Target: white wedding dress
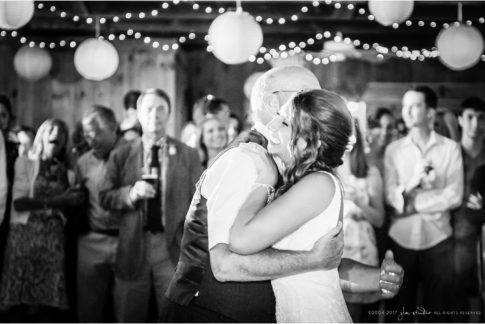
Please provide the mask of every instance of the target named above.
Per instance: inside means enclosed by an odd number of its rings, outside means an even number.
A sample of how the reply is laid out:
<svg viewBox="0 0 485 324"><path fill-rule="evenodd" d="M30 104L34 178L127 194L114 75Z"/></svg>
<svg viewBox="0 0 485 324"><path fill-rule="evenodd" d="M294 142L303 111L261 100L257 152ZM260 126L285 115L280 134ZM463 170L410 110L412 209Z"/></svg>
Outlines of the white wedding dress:
<svg viewBox="0 0 485 324"><path fill-rule="evenodd" d="M334 269L326 271L315 271L271 280L276 300L276 318L278 323L301 322L317 322L348 323L352 322L340 286L338 269ZM339 217L341 202L341 192L339 182L335 176L330 175L334 181L336 190L330 205L322 213L306 223L293 233L276 243L273 247L277 249L298 251L311 250L315 242L331 229L337 225Z"/></svg>

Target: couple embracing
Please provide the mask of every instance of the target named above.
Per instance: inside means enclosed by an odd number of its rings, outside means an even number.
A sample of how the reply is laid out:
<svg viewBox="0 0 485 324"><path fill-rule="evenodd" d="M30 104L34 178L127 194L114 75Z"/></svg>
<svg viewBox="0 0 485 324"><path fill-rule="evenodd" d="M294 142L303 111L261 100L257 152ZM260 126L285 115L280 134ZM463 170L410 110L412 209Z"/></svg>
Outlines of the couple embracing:
<svg viewBox="0 0 485 324"><path fill-rule="evenodd" d="M398 291L403 279L403 269L393 260L392 253L388 252L380 268L366 266L351 260L341 259L343 246L342 221L342 190L333 170L340 165L353 133L352 118L342 98L331 92L321 89L316 77L307 69L292 66L276 68L265 73L255 84L250 102L256 125L240 142L223 152L201 177L185 222L180 257L175 274L166 293L165 305L160 320L166 322L352 322L344 301L376 300L374 298L392 298Z"/></svg>

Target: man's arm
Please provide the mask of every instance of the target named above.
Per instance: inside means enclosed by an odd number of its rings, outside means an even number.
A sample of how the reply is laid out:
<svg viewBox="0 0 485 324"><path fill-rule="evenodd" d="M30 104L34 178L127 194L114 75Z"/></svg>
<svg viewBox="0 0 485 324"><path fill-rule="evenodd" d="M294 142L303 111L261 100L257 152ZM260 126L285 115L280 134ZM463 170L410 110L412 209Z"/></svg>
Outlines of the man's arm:
<svg viewBox="0 0 485 324"><path fill-rule="evenodd" d="M404 200L403 193L406 187L398 182L398 175L396 167L393 159L394 153L394 148L392 144L386 148L384 158L384 184L385 200L397 213L401 214L404 210Z"/></svg>
<svg viewBox="0 0 485 324"><path fill-rule="evenodd" d="M393 253L388 249L380 268L365 265L350 259L342 259L339 269L339 273L341 286L345 298L347 302L372 302L381 299L388 299L392 298L398 293L404 278L404 271L402 267L394 261Z"/></svg>
<svg viewBox="0 0 485 324"><path fill-rule="evenodd" d="M464 179L462 155L458 143L449 156L448 166L445 177L446 187L439 189L423 190L417 189L413 198L414 208L418 213L432 213L443 212L454 208L458 206L462 203L464 188Z"/></svg>
<svg viewBox="0 0 485 324"><path fill-rule="evenodd" d="M115 210L119 211L126 210L134 210L135 207L130 196L130 190L132 186L121 186L121 169L116 152L112 152L107 163L104 180L100 185L99 197L102 208L109 210Z"/></svg>
<svg viewBox="0 0 485 324"><path fill-rule="evenodd" d="M343 237L342 224L340 221L338 225L317 241L311 251L288 251L269 248L255 254L249 255L240 255L230 251L228 244L218 244L210 250L211 265L213 273L217 280L222 281L260 281L269 280L305 272L323 269L330 269L338 267L343 251Z"/></svg>

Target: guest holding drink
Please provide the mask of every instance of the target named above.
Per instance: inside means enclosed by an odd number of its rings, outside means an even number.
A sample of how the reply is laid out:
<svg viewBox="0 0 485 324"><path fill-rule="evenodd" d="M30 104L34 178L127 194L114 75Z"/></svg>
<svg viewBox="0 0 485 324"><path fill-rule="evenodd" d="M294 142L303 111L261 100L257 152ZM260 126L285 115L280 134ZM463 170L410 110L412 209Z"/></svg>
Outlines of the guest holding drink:
<svg viewBox="0 0 485 324"><path fill-rule="evenodd" d="M142 138L134 140L112 152L107 163L105 177L100 189L100 205L107 210L120 212L119 239L115 270L115 279L120 298L116 307L116 320L120 322L143 322L147 321L150 293L154 289L158 311L161 312L163 295L174 272L175 263L178 258L185 217L195 190L195 184L201 173L200 161L195 150L166 135L166 128L171 108L169 96L161 89L149 89L142 92L137 102L137 116L143 131ZM158 182L154 185L145 181L154 176Z"/></svg>

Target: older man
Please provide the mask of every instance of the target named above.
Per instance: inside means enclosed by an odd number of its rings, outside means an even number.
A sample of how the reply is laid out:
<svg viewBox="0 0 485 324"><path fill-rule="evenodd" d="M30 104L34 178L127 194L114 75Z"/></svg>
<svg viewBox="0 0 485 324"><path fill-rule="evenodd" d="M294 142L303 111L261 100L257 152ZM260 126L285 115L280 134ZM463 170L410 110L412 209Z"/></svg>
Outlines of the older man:
<svg viewBox="0 0 485 324"><path fill-rule="evenodd" d="M119 213L107 211L100 206L99 197L99 188L103 181L110 152L126 143L124 139L117 134L118 125L113 111L107 107L95 105L83 118L82 123L84 136L91 149L79 158L76 165L76 174L77 182L85 186L88 193L88 206L84 222L88 224L87 232L80 235L78 242L77 289L77 301L78 321L83 322L102 322L106 320L108 302L113 293L114 270L118 242L119 224ZM115 300L118 295L114 294Z"/></svg>
<svg viewBox="0 0 485 324"><path fill-rule="evenodd" d="M166 127L171 109L170 100L167 94L159 89L148 89L141 93L137 103L137 115L143 131L143 136L114 151L110 156L106 170L105 181L100 191L101 206L108 210L121 212L120 229L116 267L116 282L119 296L116 319L122 322L143 322L147 320L147 316L150 294L153 288L156 294L158 311L162 308L163 295L174 272L174 265L178 257L183 228L184 218L195 190L195 184L201 173L199 158L196 151L166 135ZM142 180L142 175L151 175L152 183Z"/></svg>
<svg viewBox="0 0 485 324"><path fill-rule="evenodd" d="M293 66L274 69L266 73L257 83L253 91L252 102L257 131L250 132L243 141L250 143L230 149L219 158L203 176L187 216L179 263L166 296L168 307L161 321L206 322L275 322L275 299L269 280L302 272L334 268L339 265L343 246L341 224L317 242L311 251L299 252L269 249L253 255L239 255L229 251L229 231L240 207L255 184L270 184L278 177L277 168L265 150L267 131L264 126L276 116L280 108L300 90L320 87L318 81L311 72L303 68ZM379 268L360 267L346 260L342 264L341 278L350 279L344 286L349 291L379 291ZM390 297L396 292L401 281L400 268L389 259L384 264L382 288L388 289L384 294ZM356 274L364 280L358 282L353 280ZM348 271L355 265L360 272ZM394 277L387 270L396 272Z"/></svg>

